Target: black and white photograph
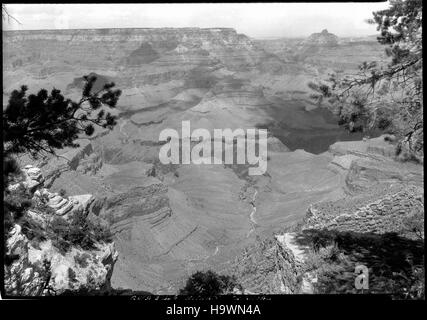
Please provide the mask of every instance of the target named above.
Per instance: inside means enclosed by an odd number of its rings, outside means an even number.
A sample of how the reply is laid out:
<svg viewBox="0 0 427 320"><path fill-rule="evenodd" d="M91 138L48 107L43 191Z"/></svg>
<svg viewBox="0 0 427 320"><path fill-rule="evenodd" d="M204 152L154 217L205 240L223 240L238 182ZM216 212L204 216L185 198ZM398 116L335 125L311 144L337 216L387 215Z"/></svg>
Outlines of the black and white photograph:
<svg viewBox="0 0 427 320"><path fill-rule="evenodd" d="M169 301L158 313L163 318L217 316L261 316L267 312L257 300L326 297L382 298L389 300L425 300L424 223L422 0L391 0L372 2L172 3L2 3L3 175L3 270L0 299L62 299L70 296L126 300L163 299L227 299L232 302L205 307Z"/></svg>

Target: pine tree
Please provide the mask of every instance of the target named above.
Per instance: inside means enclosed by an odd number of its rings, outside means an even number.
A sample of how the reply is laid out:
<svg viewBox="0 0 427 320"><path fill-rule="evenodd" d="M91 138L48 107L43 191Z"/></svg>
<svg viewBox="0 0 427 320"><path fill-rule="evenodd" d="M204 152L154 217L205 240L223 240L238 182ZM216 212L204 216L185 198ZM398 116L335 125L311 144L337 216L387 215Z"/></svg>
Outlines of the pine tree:
<svg viewBox="0 0 427 320"><path fill-rule="evenodd" d="M377 29L380 33L377 39L380 44L386 46L385 52L391 61L386 65L382 65L375 61L363 63L360 67L357 75L345 76L332 75L326 82L308 84L314 93L311 97L316 100L319 104L326 103L331 110L339 116L341 124L351 131L366 131L374 128L378 128L394 134L398 137L397 153L408 152L410 158L423 162L423 101L422 70L423 61L422 54L422 0L391 0L389 8L373 13L373 18L368 22L377 25Z"/></svg>

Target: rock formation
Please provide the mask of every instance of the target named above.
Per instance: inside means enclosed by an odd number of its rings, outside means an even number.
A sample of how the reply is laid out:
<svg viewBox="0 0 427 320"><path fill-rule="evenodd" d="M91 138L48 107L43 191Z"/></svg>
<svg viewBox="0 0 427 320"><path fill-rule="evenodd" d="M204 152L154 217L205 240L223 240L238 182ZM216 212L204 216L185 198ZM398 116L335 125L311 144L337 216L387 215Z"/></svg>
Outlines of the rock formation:
<svg viewBox="0 0 427 320"><path fill-rule="evenodd" d="M6 254L10 257L14 257L9 265L5 265L5 290L8 295L29 296L54 295L81 290L97 291L110 289L110 280L118 254L113 243L97 242L92 249L83 249L79 245L75 245L65 251L55 245L54 241L58 235L53 234L48 227L57 216L70 220L77 212L81 212L87 217L90 212L90 206L94 199L91 195L78 195L65 198L56 193L52 193L42 185L44 180L40 169L31 165L23 167L23 181L17 184L23 184L32 194L35 204L25 214L26 221L31 221L32 228L36 228L43 234L42 238L29 237L27 233L23 231L23 227L18 220L9 231L6 243ZM17 189L17 185L11 185L9 189L12 194ZM42 210L40 204L46 205L51 211Z"/></svg>
<svg viewBox="0 0 427 320"><path fill-rule="evenodd" d="M342 231L382 234L394 232L403 236L409 236L403 226L403 220L414 212L419 212L423 210L424 203L423 188L423 174L419 165L399 161L394 154L394 146L388 142L390 137L384 135L377 138L354 142L338 142L330 146L330 151L335 155L330 164L331 169L340 171L344 176L347 195L337 200L318 203L309 207L304 226L307 229L332 229Z"/></svg>
<svg viewBox="0 0 427 320"><path fill-rule="evenodd" d="M149 43L142 43L140 47L137 49L131 52L131 53L126 59L126 64L130 67L153 62L154 60L158 59L159 55L151 46Z"/></svg>
<svg viewBox="0 0 427 320"><path fill-rule="evenodd" d="M305 42L307 45L318 46L326 46L330 47L339 45L338 44L338 37L335 35L331 33L330 34L326 28L319 33L314 33L309 36Z"/></svg>
<svg viewBox="0 0 427 320"><path fill-rule="evenodd" d="M110 286L109 282L118 253L112 243L107 244L99 243L96 249L86 250L76 247L64 254L53 245L51 240L43 241L37 244L33 244L22 232L21 226L16 224L10 232L6 245L8 255L15 255L20 256L9 266L5 266L5 290L8 295L29 296L58 295L68 291L75 291L83 289L92 290L107 290Z"/></svg>
<svg viewBox="0 0 427 320"><path fill-rule="evenodd" d="M381 236L396 235L398 240L377 240L378 241L387 241L389 246L402 246L400 250L405 253L405 246L415 246L412 254L416 254L416 261L420 259L420 237L424 238L423 228L424 222L424 192L422 184L423 178L421 166L408 163L403 163L396 159L394 153L388 151L394 149L385 135L377 138L350 142L338 142L330 147L331 156L325 166L342 176L343 193L335 193L334 199L325 199L309 204L304 218L297 224L281 224L286 232L275 232L275 236L268 236L257 244L244 249L233 264L220 267L220 271L234 274L242 283L244 288L256 293L316 293L317 277L316 270L307 271L309 255L313 255L313 248L309 246L311 240L307 240L310 232L336 232L340 234L353 234L374 239L382 239ZM266 219L262 217L266 210L259 204L263 197L257 196L257 221L262 224ZM387 248L378 259L392 259ZM280 286L273 275L276 275L283 280ZM366 166L362 169L354 170L357 164ZM286 211L286 202L282 201L282 207ZM409 223L412 219L416 219L416 225ZM274 267L269 264L274 256ZM369 171L366 164L376 170ZM365 259L375 259L369 256ZM353 187L357 182L358 188ZM413 230L415 226L420 230ZM359 244L354 243L354 248ZM273 159L276 153L272 153Z"/></svg>
<svg viewBox="0 0 427 320"><path fill-rule="evenodd" d="M399 191L388 190L386 194L373 194L371 189L370 195L371 199L366 199L366 194L361 195L345 199L330 203L323 203L318 205L314 205L309 208L303 229L331 229L343 232L373 233L377 234L392 233L397 233L407 237L413 237L413 235L406 230L403 223L405 218L416 212L422 212L424 204L423 189L414 186L402 187L401 185ZM379 200L370 200L374 198Z"/></svg>
<svg viewBox="0 0 427 320"><path fill-rule="evenodd" d="M244 293L249 294L295 294L300 293L300 288L301 284L298 276L300 267L291 250L275 239L265 239L265 240L248 247L228 265L223 267L224 272L231 273L236 277L244 289Z"/></svg>

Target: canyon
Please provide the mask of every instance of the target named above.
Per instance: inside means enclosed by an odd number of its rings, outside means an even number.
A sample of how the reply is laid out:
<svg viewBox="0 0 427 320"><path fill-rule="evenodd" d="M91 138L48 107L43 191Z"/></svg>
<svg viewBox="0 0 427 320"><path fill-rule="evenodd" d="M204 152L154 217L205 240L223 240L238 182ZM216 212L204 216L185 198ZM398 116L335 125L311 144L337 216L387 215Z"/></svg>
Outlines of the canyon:
<svg viewBox="0 0 427 320"><path fill-rule="evenodd" d="M334 115L311 100L308 82L326 78L330 72L354 72L363 61L385 61L384 49L371 36L361 39L339 38L325 30L304 39L255 40L228 28L205 29L199 28L119 29L3 31L3 100L6 104L11 91L25 84L31 93L43 88L50 90L55 87L72 99L80 99L83 74L97 74L96 87L112 80L123 93L116 109L111 110L118 118L118 125L112 130L97 128L93 136L79 138L79 148L57 150L58 157L49 156L35 160L25 155L18 159L22 166L31 164L40 169L46 187L53 193L63 189L70 195L90 195L90 214L111 227L118 256L111 277L111 287L118 289L144 290L157 294L175 294L193 272L210 269L237 275L246 289L253 293L300 293L294 276L283 276L298 273L292 250L286 247L286 241L274 237L308 219L307 227L317 228L343 221L342 228L347 230L356 227L352 215L366 216L366 211L339 215L343 202L355 210L386 197L407 197L405 190L419 200L423 182L423 167L417 164L397 162L394 158L393 145L377 134L365 140L361 133L350 134L338 125ZM268 130L268 165L265 174L256 176L248 175L249 166L240 164L203 165L189 164L162 164L159 160L160 134L166 127L180 132L182 121L190 121L192 130L203 128L213 134L214 129L241 129L262 128ZM378 218L378 229L393 228L382 218ZM56 198L58 207L67 203ZM397 208L392 215L400 215Z"/></svg>

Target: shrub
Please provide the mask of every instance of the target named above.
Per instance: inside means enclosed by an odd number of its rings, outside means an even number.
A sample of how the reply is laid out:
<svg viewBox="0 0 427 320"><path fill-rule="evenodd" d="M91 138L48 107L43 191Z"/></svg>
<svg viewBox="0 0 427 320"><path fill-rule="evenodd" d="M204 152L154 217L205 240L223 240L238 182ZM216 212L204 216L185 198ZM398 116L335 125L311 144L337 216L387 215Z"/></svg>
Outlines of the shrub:
<svg viewBox="0 0 427 320"><path fill-rule="evenodd" d="M12 224L18 222L24 215L27 209L33 206L32 196L26 189L23 185L19 185L18 189L12 192L4 192L4 211L7 224L6 226L8 231Z"/></svg>
<svg viewBox="0 0 427 320"><path fill-rule="evenodd" d="M202 296L204 297L225 294L232 292L234 287L239 286L236 281L235 277L232 277L224 275L219 275L214 272L210 270L206 272L201 272L199 271L195 273L188 279L186 284L184 288L180 289L179 294L184 295Z"/></svg>
<svg viewBox="0 0 427 320"><path fill-rule="evenodd" d="M39 198L35 197L34 208L36 209L41 212L42 212L46 215L50 216L54 216L56 215L56 211L48 205L49 200L47 196L48 195L43 195Z"/></svg>
<svg viewBox="0 0 427 320"><path fill-rule="evenodd" d="M46 231L41 224L37 222L27 215L24 215L20 222L22 232L29 240L33 240L34 242L38 242L43 241L47 239L47 235Z"/></svg>
<svg viewBox="0 0 427 320"><path fill-rule="evenodd" d="M61 197L65 197L66 195L66 190L62 188L61 188L58 193Z"/></svg>
<svg viewBox="0 0 427 320"><path fill-rule="evenodd" d="M77 280L77 279L75 271L70 267L68 269L68 279L71 284L78 281Z"/></svg>
<svg viewBox="0 0 427 320"><path fill-rule="evenodd" d="M414 210L408 215L403 218L403 228L405 232L411 233L417 238L421 240L425 239L424 238L424 211L420 208L421 209L416 209Z"/></svg>
<svg viewBox="0 0 427 320"><path fill-rule="evenodd" d="M112 242L112 235L108 229L94 223L89 220L83 211L77 211L73 216L70 222L68 222L61 217L55 216L51 224L51 229L54 236L54 245L63 252L65 252L69 249L71 245L75 245L85 249L94 249L97 242Z"/></svg>
<svg viewBox="0 0 427 320"><path fill-rule="evenodd" d="M69 248L71 244L68 240L68 236L69 228L68 223L61 217L55 216L51 222L49 230L50 229L52 232L52 241L54 246L58 248L61 252L66 252Z"/></svg>
<svg viewBox="0 0 427 320"><path fill-rule="evenodd" d="M314 285L316 293L325 294L362 293L354 287L355 273L355 266L364 264L369 270L369 289L365 293L375 294L379 293L388 294L397 299L423 299L425 294L424 271L424 242L420 240L412 240L400 237L396 234L385 234L381 235L344 232L345 233L329 230L303 231L306 244L312 247L307 256L305 263L305 271L313 271L317 276L318 281ZM419 226L419 220L415 218L418 213L414 213L415 226ZM312 249L317 242L318 250Z"/></svg>
<svg viewBox="0 0 427 320"><path fill-rule="evenodd" d="M85 253L81 255L80 254L76 255L74 259L75 261L80 267L85 268L88 266L88 261L87 261L90 257L91 256L87 253Z"/></svg>

